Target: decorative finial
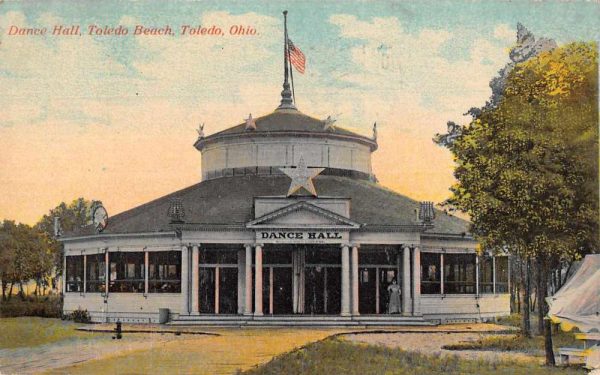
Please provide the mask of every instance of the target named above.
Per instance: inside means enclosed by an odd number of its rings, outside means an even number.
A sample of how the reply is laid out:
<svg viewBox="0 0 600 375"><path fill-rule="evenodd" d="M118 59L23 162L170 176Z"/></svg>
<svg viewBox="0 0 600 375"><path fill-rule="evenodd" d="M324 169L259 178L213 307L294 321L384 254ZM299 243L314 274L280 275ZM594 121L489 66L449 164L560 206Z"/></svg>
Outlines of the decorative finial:
<svg viewBox="0 0 600 375"><path fill-rule="evenodd" d="M255 121L252 117L251 112L246 120L245 118L246 125L245 126L245 130L256 130L256 125Z"/></svg>
<svg viewBox="0 0 600 375"><path fill-rule="evenodd" d="M373 127L373 135L372 137L374 141L377 141L377 135L378 137L377 130L377 126L376 122L374 122Z"/></svg>
<svg viewBox="0 0 600 375"><path fill-rule="evenodd" d="M167 214L168 217L171 218L171 223L184 223L185 212L181 198L171 198L170 205Z"/></svg>
<svg viewBox="0 0 600 375"><path fill-rule="evenodd" d="M199 126L197 130L196 130L198 134L198 139L204 138L204 128L205 124L203 123L200 125Z"/></svg>
<svg viewBox="0 0 600 375"><path fill-rule="evenodd" d="M426 224L430 224L435 218L435 211L433 206L433 202L427 201L423 201L425 202L420 202L420 205L418 215L418 219L422 222Z"/></svg>
<svg viewBox="0 0 600 375"><path fill-rule="evenodd" d="M324 130L327 131L334 131L335 129L334 123L338 120L334 118L330 115L324 120Z"/></svg>

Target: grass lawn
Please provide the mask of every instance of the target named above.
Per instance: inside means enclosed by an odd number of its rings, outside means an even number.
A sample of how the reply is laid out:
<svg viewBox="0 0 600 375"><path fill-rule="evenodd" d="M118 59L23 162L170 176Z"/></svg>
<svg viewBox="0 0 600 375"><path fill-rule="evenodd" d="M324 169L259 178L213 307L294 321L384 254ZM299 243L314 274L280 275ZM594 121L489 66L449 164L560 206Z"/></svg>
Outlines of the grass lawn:
<svg viewBox="0 0 600 375"><path fill-rule="evenodd" d="M91 338L90 334L79 332L74 329L80 325L74 323L57 319L33 317L21 317L17 318L0 318L0 349L16 348L21 347L29 347L51 343L74 338Z"/></svg>
<svg viewBox="0 0 600 375"><path fill-rule="evenodd" d="M465 343L461 343L453 345L447 345L442 348L452 350L490 350L513 351L532 353L544 352L544 336L535 336L531 338L526 338L517 334L517 336L495 336L485 337L475 342ZM576 347L581 346L581 342L575 339L573 332L567 333L561 332L552 335L553 341L553 346L556 354L559 347Z"/></svg>
<svg viewBox="0 0 600 375"><path fill-rule="evenodd" d="M337 339L329 339L306 346L302 349L276 357L265 365L244 372L244 374L362 374L482 374L525 374L529 375L546 374L561 374L565 375L586 373L578 369L549 368L527 362L498 362L472 361L461 359L456 356L444 356L426 355L378 346L351 343Z"/></svg>
<svg viewBox="0 0 600 375"><path fill-rule="evenodd" d="M519 335L515 336L510 336L493 336L485 337L475 342L469 343L461 343L453 345L447 345L442 348L452 350L490 350L513 351L532 353L544 352L544 337L540 335L527 338ZM560 330L552 334L553 346L556 354L559 347L577 347L581 346L581 342L575 339L574 332L564 332ZM510 316L499 318L497 323L505 325L519 327L521 322L521 316L517 314L512 314ZM537 317L532 317L532 328L537 327Z"/></svg>

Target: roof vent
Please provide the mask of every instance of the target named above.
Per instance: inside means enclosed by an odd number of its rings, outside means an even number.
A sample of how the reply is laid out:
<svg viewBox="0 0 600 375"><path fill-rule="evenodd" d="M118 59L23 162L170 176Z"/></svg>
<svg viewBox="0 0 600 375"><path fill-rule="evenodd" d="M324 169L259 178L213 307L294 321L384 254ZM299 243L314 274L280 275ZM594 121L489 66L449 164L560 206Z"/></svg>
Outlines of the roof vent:
<svg viewBox="0 0 600 375"><path fill-rule="evenodd" d="M167 215L171 219L170 223L175 224L184 223L185 212L183 204L181 198L171 198L169 209Z"/></svg>
<svg viewBox="0 0 600 375"><path fill-rule="evenodd" d="M435 218L435 211L433 206L433 202L426 201L424 202L420 202L419 212L418 213L418 220L426 224L430 224Z"/></svg>

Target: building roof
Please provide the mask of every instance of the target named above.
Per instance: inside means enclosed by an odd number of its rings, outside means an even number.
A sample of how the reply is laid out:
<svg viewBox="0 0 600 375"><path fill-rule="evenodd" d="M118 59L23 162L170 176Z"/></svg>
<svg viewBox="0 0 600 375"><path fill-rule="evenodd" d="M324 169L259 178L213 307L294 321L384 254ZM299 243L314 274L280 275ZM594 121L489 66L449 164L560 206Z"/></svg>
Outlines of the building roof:
<svg viewBox="0 0 600 375"><path fill-rule="evenodd" d="M292 133L296 135L300 134L311 136L348 137L367 143L375 150L377 146L376 142L372 139L345 129L335 126L330 129L325 129L325 121L307 115L295 109L289 109L283 110L279 109L267 115L260 117L254 119L257 128L253 130L247 130L245 123L240 124L200 139L195 144L196 148L201 149L203 145L210 142L224 137L235 136L274 136Z"/></svg>
<svg viewBox="0 0 600 375"><path fill-rule="evenodd" d="M198 227L231 226L243 227L246 223L254 219L254 197L265 196L285 196L291 180L285 175L255 176L226 177L204 181L119 214L109 218L107 226L102 234L114 234L156 232L171 232L175 229L167 214L174 197L180 199L185 211L185 224L194 224ZM320 175L313 180L319 196L351 198L350 220L362 224L364 229L371 227L415 226L420 224L416 219L415 211L419 206L419 202L385 188L373 182L336 176ZM468 232L469 222L437 210L433 228L427 232L461 235ZM76 237L95 234L93 226L88 226L67 234L63 237Z"/></svg>

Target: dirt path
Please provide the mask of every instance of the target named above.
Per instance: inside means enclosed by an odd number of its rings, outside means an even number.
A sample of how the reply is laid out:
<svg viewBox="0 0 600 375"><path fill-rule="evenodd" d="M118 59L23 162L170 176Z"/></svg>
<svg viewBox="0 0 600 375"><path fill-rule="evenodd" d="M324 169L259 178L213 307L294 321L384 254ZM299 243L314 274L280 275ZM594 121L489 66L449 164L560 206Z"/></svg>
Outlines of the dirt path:
<svg viewBox="0 0 600 375"><path fill-rule="evenodd" d="M354 342L375 345L381 345L426 354L431 354L438 353L444 355L452 355L454 354L466 359L475 360L501 361L502 360L538 361L539 359L523 353L491 351L475 351L477 350L454 351L442 349L443 345L456 344L467 341L475 341L479 339L484 335L489 335L489 333L481 332L473 332L465 333L451 332L439 333L430 332L428 333L386 333L358 334L342 335L344 339Z"/></svg>
<svg viewBox="0 0 600 375"><path fill-rule="evenodd" d="M73 363L66 367L55 367L46 373L59 374L139 374L152 373L185 374L232 374L238 369L247 369L266 362L275 356L315 341L323 339L343 330L321 329L224 329L215 331L221 336L187 335L176 336L148 347L133 348L129 352L121 353L113 351L81 363Z"/></svg>
<svg viewBox="0 0 600 375"><path fill-rule="evenodd" d="M28 348L0 349L0 374L30 374L71 365L75 363L83 362L100 358L105 358L115 354L124 354L139 350L150 349L154 347L158 347L176 337L172 335L168 336L159 334L153 335L146 334L142 335L128 335L122 340L112 340L110 334L98 334L97 338L82 340L74 339Z"/></svg>
<svg viewBox="0 0 600 375"><path fill-rule="evenodd" d="M177 336L172 333L125 333L123 340L111 340L111 334L90 332L91 338L69 340L37 347L0 350L0 374L22 374L43 372L54 374L98 374L113 373L140 374L144 373L195 374L230 374L239 369L244 370L269 361L273 357L335 334L355 331L359 333L344 336L348 340L373 344L381 344L430 353L441 350L441 345L477 338L481 332L506 331L506 327L487 324L464 324L432 327L397 327L362 329L266 328L233 328L211 329L193 327L180 329L215 333L219 335L196 335L184 334ZM164 326L133 326L124 325L124 329L165 330ZM484 352L473 352L469 358L478 358L489 356ZM110 329L114 326L93 325L88 329ZM398 333L362 333L373 330Z"/></svg>

